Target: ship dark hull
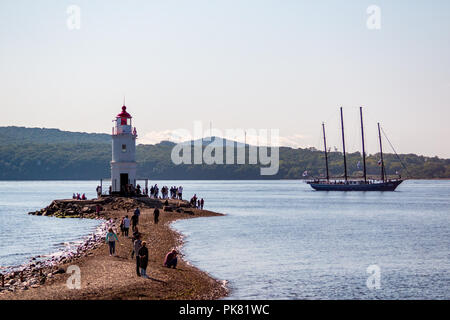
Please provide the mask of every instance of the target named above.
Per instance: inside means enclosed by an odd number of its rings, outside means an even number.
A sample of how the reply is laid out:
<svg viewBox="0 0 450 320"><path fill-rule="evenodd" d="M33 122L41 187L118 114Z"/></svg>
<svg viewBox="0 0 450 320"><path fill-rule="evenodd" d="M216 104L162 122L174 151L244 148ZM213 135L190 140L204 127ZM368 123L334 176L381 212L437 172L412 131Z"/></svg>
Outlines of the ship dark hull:
<svg viewBox="0 0 450 320"><path fill-rule="evenodd" d="M312 188L318 191L394 191L404 180L396 180L392 181L375 183L363 183L365 182L357 183L340 183L342 184L336 183L314 182L307 182Z"/></svg>

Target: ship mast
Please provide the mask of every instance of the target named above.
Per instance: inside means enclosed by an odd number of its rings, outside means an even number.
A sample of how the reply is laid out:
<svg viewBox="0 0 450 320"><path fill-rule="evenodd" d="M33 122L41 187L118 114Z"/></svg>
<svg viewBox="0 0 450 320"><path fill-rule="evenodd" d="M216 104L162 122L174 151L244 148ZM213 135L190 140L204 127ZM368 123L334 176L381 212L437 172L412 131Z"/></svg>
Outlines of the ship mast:
<svg viewBox="0 0 450 320"><path fill-rule="evenodd" d="M360 107L361 128L362 140L362 150L363 164L363 168L364 182L367 182L366 165L366 161L365 146L364 135L363 118L362 111L362 107Z"/></svg>
<svg viewBox="0 0 450 320"><path fill-rule="evenodd" d="M328 161L327 148L326 141L325 126L323 122L322 124L323 131L324 147L325 154L326 168L326 178L328 182L329 180L329 174Z"/></svg>
<svg viewBox="0 0 450 320"><path fill-rule="evenodd" d="M383 157L382 144L381 133L380 129L380 125L381 124L377 123L378 127L379 138L380 152L381 170L381 178L384 183L385 181L385 170Z"/></svg>
<svg viewBox="0 0 450 320"><path fill-rule="evenodd" d="M340 107L341 121L342 136L343 148L344 169L344 173L345 181L347 181L348 180L347 167L346 159L345 144L344 130L343 115L343 111L342 107Z"/></svg>

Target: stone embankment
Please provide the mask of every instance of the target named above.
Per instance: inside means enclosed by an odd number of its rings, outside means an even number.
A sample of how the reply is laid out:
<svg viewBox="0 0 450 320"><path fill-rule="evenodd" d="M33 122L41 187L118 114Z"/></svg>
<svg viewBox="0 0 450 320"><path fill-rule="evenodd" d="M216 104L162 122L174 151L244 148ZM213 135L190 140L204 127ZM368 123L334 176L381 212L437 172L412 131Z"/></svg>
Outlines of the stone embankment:
<svg viewBox="0 0 450 320"><path fill-rule="evenodd" d="M166 212L174 212L192 214L194 214L188 201L182 200L172 200L163 202L159 199L151 199L147 197L137 198L107 197L102 197L98 199L88 200L55 200L47 207L37 211L29 212L30 215L45 216L52 216L60 218L109 218L109 211L123 210L132 212L136 207L155 208L159 208ZM98 215L97 213L97 206L101 207Z"/></svg>

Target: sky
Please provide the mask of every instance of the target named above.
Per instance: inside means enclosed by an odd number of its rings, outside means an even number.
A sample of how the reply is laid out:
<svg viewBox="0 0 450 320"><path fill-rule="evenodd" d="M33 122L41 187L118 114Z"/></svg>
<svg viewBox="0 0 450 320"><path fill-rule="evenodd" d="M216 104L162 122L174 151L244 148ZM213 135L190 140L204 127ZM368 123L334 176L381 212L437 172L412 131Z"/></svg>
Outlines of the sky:
<svg viewBox="0 0 450 320"><path fill-rule="evenodd" d="M376 153L378 146L376 125L378 121L398 152L450 158L450 1L320 0L316 1L284 0L192 0L188 1L40 0L0 0L0 93L1 109L0 126L44 127L72 131L110 133L113 118L120 112L124 97L139 134L139 143L153 143L169 138L173 130L183 129L193 131L194 121L201 121L206 132L210 125L222 131L229 129L279 129L281 145L322 148L321 123L325 122L329 146L341 149L339 107L343 107L348 151L356 151L361 148L359 119L359 107L363 106L367 152ZM379 8L379 16L367 11L372 4ZM380 29L368 28L368 22L375 19ZM69 9L72 4L79 8L79 16Z"/></svg>

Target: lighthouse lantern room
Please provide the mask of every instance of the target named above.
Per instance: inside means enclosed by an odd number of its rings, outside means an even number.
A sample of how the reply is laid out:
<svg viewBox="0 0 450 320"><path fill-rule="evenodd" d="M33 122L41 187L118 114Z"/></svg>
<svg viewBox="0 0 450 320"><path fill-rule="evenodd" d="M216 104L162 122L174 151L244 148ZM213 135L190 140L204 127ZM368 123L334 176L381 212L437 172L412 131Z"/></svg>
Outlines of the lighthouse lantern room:
<svg viewBox="0 0 450 320"><path fill-rule="evenodd" d="M116 123L112 129L112 150L111 173L111 188L112 194L128 194L130 189L134 189L136 186L136 170L137 166L136 159L136 141L137 135L136 128L132 128L132 117L126 110L125 104L122 108L122 112L117 115L115 120L112 121Z"/></svg>

